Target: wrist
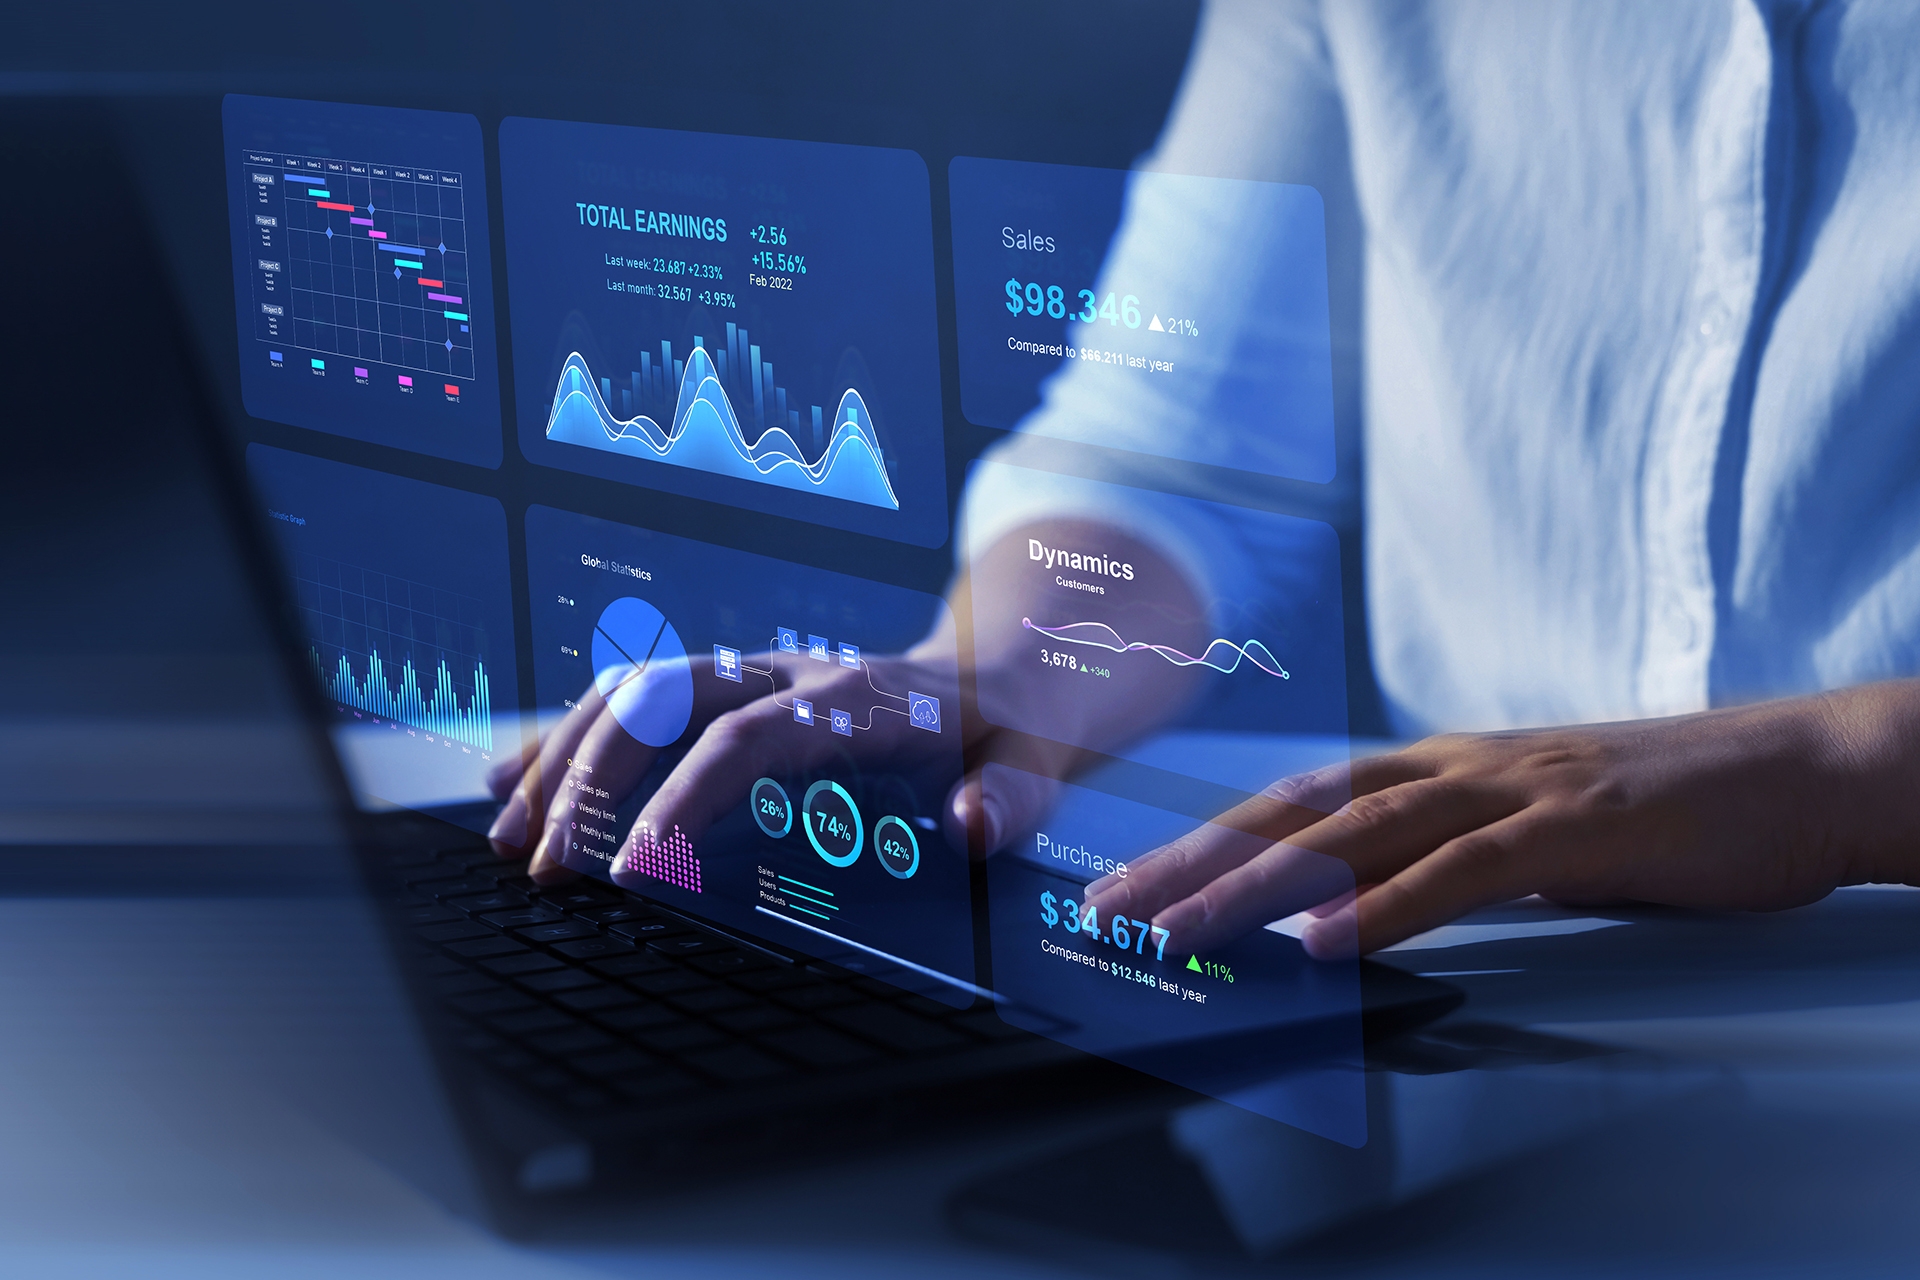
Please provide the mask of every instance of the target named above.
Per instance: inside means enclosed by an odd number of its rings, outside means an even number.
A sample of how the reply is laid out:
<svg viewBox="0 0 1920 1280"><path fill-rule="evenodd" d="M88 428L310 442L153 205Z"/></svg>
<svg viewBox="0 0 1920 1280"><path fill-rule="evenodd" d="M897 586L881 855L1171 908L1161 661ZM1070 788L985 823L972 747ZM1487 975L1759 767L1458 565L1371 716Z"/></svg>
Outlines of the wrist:
<svg viewBox="0 0 1920 1280"><path fill-rule="evenodd" d="M1821 741L1816 750L1816 785L1831 787L1823 809L1828 815L1828 834L1844 862L1838 883L1920 883L1920 680L1900 680L1865 685L1819 696Z"/></svg>

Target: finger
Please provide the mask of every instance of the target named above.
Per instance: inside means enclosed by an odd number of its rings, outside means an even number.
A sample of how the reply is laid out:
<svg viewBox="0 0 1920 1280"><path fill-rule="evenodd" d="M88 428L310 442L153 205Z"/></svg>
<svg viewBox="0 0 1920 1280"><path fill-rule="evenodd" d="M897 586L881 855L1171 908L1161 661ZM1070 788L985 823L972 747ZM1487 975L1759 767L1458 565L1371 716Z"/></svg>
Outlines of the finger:
<svg viewBox="0 0 1920 1280"><path fill-rule="evenodd" d="M1346 807L1287 837L1288 843L1348 862L1358 883L1381 882L1438 849L1449 840L1508 817L1525 807L1525 798L1516 791L1465 782L1444 776L1419 779L1356 796Z"/></svg>
<svg viewBox="0 0 1920 1280"><path fill-rule="evenodd" d="M1198 951L1220 946L1276 920L1353 895L1354 885L1350 869L1340 860L1292 845L1274 843L1201 889L1154 914L1127 912L1168 930L1180 950ZM1328 919L1341 915L1337 909Z"/></svg>
<svg viewBox="0 0 1920 1280"><path fill-rule="evenodd" d="M531 819L546 810L548 797L552 795L552 780L606 705L595 687L588 685L579 702L542 738L531 762L521 771L520 781L486 832L496 852L503 854L520 851L541 834Z"/></svg>
<svg viewBox="0 0 1920 1280"><path fill-rule="evenodd" d="M597 684L583 694L578 707L543 744L538 765L516 795L524 809L516 811L511 804L495 823L500 828L521 812L541 815L530 876L563 867L579 870L604 870L606 863L585 853L585 846L559 838L574 820L583 784L591 788L598 806L610 810L629 796L660 753L658 748L640 742L624 725L645 712L645 700L676 684L657 667L629 677L603 696ZM712 677L694 681L695 694L689 724L703 724L713 715L750 697L740 684Z"/></svg>
<svg viewBox="0 0 1920 1280"><path fill-rule="evenodd" d="M769 697L716 717L643 808L622 847L630 855L614 862L614 881L624 887L641 887L646 882L634 855L643 841L693 844L701 839L712 824L743 801L755 780L772 772L800 772L825 765L845 751L845 739L830 732L824 723L797 733L778 732L792 717L791 704Z"/></svg>
<svg viewBox="0 0 1920 1280"><path fill-rule="evenodd" d="M1526 855L1539 841L1543 822L1532 814L1521 812L1451 840L1359 898L1351 907L1308 925L1302 936L1303 946L1318 959L1333 959L1378 950L1450 921L1481 906L1512 899L1528 892L1525 876Z"/></svg>
<svg viewBox="0 0 1920 1280"><path fill-rule="evenodd" d="M954 785L946 807L946 828L949 841L956 850L964 852L970 848L969 835L977 835L982 855L991 855L1033 828L1056 806L1062 783L1053 777L1024 770L983 768L975 770Z"/></svg>
<svg viewBox="0 0 1920 1280"><path fill-rule="evenodd" d="M609 707L593 721L575 749L548 803L538 855L578 873L607 874L617 845L612 826L612 810L637 787L659 755L659 749L637 741L623 726ZM597 838L593 832L603 832L607 838Z"/></svg>
<svg viewBox="0 0 1920 1280"><path fill-rule="evenodd" d="M487 771L485 782L490 794L497 800L507 800L524 773L538 758L540 744L537 740L526 744L509 758L497 762Z"/></svg>
<svg viewBox="0 0 1920 1280"><path fill-rule="evenodd" d="M1124 877L1114 872L1087 887L1092 905L1148 917L1188 897L1264 852L1268 847L1328 819L1349 802L1351 797L1423 779L1430 765L1403 752L1349 763L1343 762L1284 779L1180 839L1130 863Z"/></svg>

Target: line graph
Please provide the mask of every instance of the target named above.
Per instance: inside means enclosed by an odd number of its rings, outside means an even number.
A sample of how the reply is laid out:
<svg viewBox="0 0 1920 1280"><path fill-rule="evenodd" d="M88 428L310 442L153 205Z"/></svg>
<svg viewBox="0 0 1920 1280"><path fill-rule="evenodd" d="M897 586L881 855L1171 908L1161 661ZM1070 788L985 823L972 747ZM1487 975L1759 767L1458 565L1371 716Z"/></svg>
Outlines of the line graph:
<svg viewBox="0 0 1920 1280"><path fill-rule="evenodd" d="M1153 652L1175 666L1205 666L1223 674L1232 674L1244 663L1277 679L1290 680L1290 674L1261 641L1249 639L1242 645L1217 637L1197 657L1170 646L1137 641L1128 642L1112 627L1104 623L1088 621L1044 627L1023 616L1022 627L1042 634L1057 642L1098 648L1114 653ZM1218 649L1232 653L1231 661L1214 658Z"/></svg>
<svg viewBox="0 0 1920 1280"><path fill-rule="evenodd" d="M716 364L699 336L685 362L672 360L670 346L663 344L661 367L644 375L649 387L663 386L669 366L680 381L668 428L643 411L621 418L610 409L611 379L597 379L578 351L569 354L559 376L546 429L547 439L890 509L900 509L867 408L856 389L844 391L824 441L819 407L812 408L813 435L818 454L810 462L796 439L799 411L785 409L785 389L772 387L772 369L752 347L752 394L756 420L768 425L749 443L727 390L727 368ZM633 392L622 388L623 401L639 390L643 375L635 371ZM738 374L746 362L736 358L729 362ZM768 412L767 399L775 399L778 407Z"/></svg>

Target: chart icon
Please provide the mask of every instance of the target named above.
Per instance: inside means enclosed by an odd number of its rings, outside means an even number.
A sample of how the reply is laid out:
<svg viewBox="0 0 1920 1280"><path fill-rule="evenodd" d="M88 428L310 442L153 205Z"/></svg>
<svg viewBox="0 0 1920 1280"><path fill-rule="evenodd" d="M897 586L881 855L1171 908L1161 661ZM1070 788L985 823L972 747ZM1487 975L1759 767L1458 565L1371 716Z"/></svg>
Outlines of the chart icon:
<svg viewBox="0 0 1920 1280"><path fill-rule="evenodd" d="M684 734L692 716L693 690L691 671L682 639L657 608L635 597L622 597L607 605L596 624L591 645L596 687L618 723L639 742L657 748L670 745Z"/></svg>

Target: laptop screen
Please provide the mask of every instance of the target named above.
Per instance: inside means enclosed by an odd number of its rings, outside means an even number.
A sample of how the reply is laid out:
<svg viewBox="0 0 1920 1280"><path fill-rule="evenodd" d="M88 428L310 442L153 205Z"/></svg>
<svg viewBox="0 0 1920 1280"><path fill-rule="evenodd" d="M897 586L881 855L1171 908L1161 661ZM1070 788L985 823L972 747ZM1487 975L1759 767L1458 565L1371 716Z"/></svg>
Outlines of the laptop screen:
<svg viewBox="0 0 1920 1280"><path fill-rule="evenodd" d="M228 95L221 112L247 469L285 567L309 662L360 803L433 815L531 860L536 881L590 875L787 952L830 959L957 1006L992 998L1006 1020L1348 1141L1363 1140L1355 972L1256 922L1230 935L1169 926L1138 873L1195 846L1241 862L1274 845L1268 784L1305 774L1321 812L1342 804L1349 721L1346 507L1326 195L1302 174L1231 155L1207 167L1164 151L1120 167L1088 148L973 154L944 127L805 130L768 115L753 132L660 127L662 114L502 93L487 112L380 101ZM1272 1074L1274 1029L1309 1025L1321 1073L1310 1087L1253 1095ZM1344 864L1292 849L1290 912L1352 894Z"/></svg>

